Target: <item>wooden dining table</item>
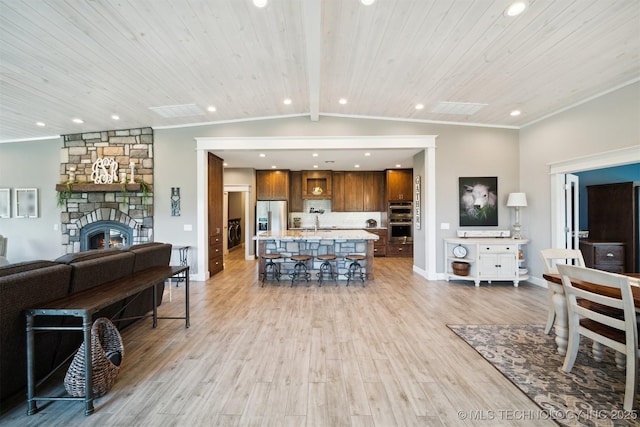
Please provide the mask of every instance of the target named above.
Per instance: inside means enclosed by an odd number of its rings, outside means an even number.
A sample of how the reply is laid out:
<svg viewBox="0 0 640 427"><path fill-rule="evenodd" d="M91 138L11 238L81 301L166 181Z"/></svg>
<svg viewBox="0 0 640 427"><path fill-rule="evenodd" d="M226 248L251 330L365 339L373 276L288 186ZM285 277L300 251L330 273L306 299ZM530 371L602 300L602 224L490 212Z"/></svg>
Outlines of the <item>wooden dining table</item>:
<svg viewBox="0 0 640 427"><path fill-rule="evenodd" d="M548 281L550 286L554 289L553 301L556 313L555 334L558 353L563 356L566 354L569 333L568 328L568 319L566 299L562 290L562 279L560 274L544 273L543 278ZM575 279L571 281L575 287L612 297L621 298L620 290ZM620 273L626 276L633 277L631 290L633 295L636 312L640 313L640 273Z"/></svg>

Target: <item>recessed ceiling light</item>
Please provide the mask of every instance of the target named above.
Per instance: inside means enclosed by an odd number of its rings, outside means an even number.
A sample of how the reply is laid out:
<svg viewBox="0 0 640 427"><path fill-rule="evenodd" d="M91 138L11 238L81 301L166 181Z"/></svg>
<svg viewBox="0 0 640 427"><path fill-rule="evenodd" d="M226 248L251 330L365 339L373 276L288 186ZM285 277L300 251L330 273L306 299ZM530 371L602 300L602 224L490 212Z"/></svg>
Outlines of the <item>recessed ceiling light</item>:
<svg viewBox="0 0 640 427"><path fill-rule="evenodd" d="M343 98L340 98L338 102L342 105L348 104L347 103L347 99Z"/></svg>
<svg viewBox="0 0 640 427"><path fill-rule="evenodd" d="M318 168L318 165L313 165L313 168Z"/></svg>
<svg viewBox="0 0 640 427"><path fill-rule="evenodd" d="M509 114L514 117L521 115L521 111L519 110L514 110Z"/></svg>
<svg viewBox="0 0 640 427"><path fill-rule="evenodd" d="M359 164L355 164L354 167L356 168L360 168L360 165Z"/></svg>
<svg viewBox="0 0 640 427"><path fill-rule="evenodd" d="M120 118L118 115L114 114L110 117L114 120L119 120Z"/></svg>
<svg viewBox="0 0 640 427"><path fill-rule="evenodd" d="M71 120L73 121L73 122L77 124L81 124L85 122L81 119L79 118L75 118Z"/></svg>
<svg viewBox="0 0 640 427"><path fill-rule="evenodd" d="M375 1L376 0L360 0L361 3L366 6L372 5Z"/></svg>
<svg viewBox="0 0 640 427"><path fill-rule="evenodd" d="M215 112L217 111L215 106L208 106L207 109L208 112Z"/></svg>
<svg viewBox="0 0 640 427"><path fill-rule="evenodd" d="M372 154L368 152L367 152L363 154L366 156L370 156Z"/></svg>
<svg viewBox="0 0 640 427"><path fill-rule="evenodd" d="M313 153L312 156L314 157L318 157L318 153Z"/></svg>
<svg viewBox="0 0 640 427"><path fill-rule="evenodd" d="M265 156L266 158L266 154L262 153L260 153L259 156L260 157L264 158Z"/></svg>
<svg viewBox="0 0 640 427"><path fill-rule="evenodd" d="M255 6L259 8L264 8L267 4L267 0L253 0L254 7Z"/></svg>
<svg viewBox="0 0 640 427"><path fill-rule="evenodd" d="M396 164L395 167L400 168L401 166L401 164Z"/></svg>
<svg viewBox="0 0 640 427"><path fill-rule="evenodd" d="M521 14L522 13L526 10L528 6L528 2L526 1L517 1L508 6L508 8L504 11L505 16L512 17L514 17Z"/></svg>
<svg viewBox="0 0 640 427"><path fill-rule="evenodd" d="M415 109L420 110L424 109L424 105L420 103L415 105Z"/></svg>
<svg viewBox="0 0 640 427"><path fill-rule="evenodd" d="M273 169L277 169L277 166L276 165L272 165L271 168Z"/></svg>
<svg viewBox="0 0 640 427"><path fill-rule="evenodd" d="M45 125L45 123L40 121L35 123L37 124L36 125L40 127L44 127Z"/></svg>
<svg viewBox="0 0 640 427"><path fill-rule="evenodd" d="M224 167L228 166L228 163L224 162L223 165Z"/></svg>
<svg viewBox="0 0 640 427"><path fill-rule="evenodd" d="M290 105L292 102L293 101L289 98L285 98L287 99L284 99L283 103L286 105Z"/></svg>

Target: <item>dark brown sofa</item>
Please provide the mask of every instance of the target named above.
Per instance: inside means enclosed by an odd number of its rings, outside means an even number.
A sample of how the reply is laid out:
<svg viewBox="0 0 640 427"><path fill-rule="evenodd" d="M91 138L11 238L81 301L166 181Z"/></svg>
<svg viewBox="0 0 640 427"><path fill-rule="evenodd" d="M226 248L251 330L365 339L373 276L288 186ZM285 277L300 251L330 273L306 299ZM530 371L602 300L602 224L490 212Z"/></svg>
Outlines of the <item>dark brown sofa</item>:
<svg viewBox="0 0 640 427"><path fill-rule="evenodd" d="M38 261L8 265L0 268L0 401L26 388L26 325L24 309L36 307L40 304L113 281L149 267L160 265L169 265L172 245L164 243L149 243L132 246L124 250L117 249L95 250L62 256L54 261ZM36 335L36 379L40 379L77 350L82 340L81 334L70 332L48 332ZM120 320L144 315L152 310L152 288L141 293L118 302L98 312L94 317L109 317L120 330L132 323L137 319ZM69 325L79 325L77 318L55 319ZM157 284L158 304L161 304L164 284Z"/></svg>

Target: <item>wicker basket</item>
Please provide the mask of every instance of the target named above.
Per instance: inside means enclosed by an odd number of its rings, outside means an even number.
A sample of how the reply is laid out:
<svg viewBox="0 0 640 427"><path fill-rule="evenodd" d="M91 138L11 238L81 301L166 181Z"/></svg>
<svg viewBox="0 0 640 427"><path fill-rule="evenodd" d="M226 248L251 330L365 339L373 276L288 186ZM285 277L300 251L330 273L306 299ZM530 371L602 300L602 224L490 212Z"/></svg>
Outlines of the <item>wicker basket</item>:
<svg viewBox="0 0 640 427"><path fill-rule="evenodd" d="M107 393L113 385L119 370L120 361L124 354L122 339L116 327L106 318L99 318L92 324L91 335L92 377L92 387L94 397L100 397ZM85 397L85 369L84 356L85 344L83 343L76 353L66 374L64 381L65 388L72 397ZM117 356L110 359L111 354Z"/></svg>

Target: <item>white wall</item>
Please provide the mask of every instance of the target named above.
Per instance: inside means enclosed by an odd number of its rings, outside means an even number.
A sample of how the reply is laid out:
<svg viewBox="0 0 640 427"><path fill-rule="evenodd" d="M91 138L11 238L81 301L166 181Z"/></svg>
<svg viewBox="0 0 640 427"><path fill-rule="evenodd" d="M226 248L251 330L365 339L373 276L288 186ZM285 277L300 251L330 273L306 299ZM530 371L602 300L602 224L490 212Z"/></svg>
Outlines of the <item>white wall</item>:
<svg viewBox="0 0 640 427"><path fill-rule="evenodd" d="M551 246L551 229L550 225L551 209L549 164L628 147L640 147L640 83L636 83L613 92L524 128L520 132L520 186L522 191L526 193L529 206L521 210L521 217L525 232L533 239L528 250L537 256L540 250ZM543 265L534 258L529 264L530 272L537 278L542 277Z"/></svg>
<svg viewBox="0 0 640 427"><path fill-rule="evenodd" d="M13 263L38 259L53 259L65 254L61 244L60 221L60 210L57 206L57 194L54 187L60 180L60 151L63 143L60 138L56 139L28 142L0 144L0 188L10 188L13 203L13 189L18 188L38 188L39 216L36 218L14 218L13 205L10 219L0 219L0 234L8 238L7 259Z"/></svg>

